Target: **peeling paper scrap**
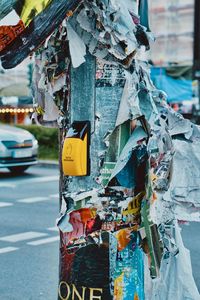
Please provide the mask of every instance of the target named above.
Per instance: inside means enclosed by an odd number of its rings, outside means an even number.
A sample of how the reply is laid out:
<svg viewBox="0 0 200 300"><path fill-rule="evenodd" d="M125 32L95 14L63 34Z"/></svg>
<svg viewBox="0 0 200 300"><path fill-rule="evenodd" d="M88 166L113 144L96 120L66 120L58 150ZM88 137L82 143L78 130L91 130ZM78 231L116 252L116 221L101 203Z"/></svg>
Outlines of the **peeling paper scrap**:
<svg viewBox="0 0 200 300"><path fill-rule="evenodd" d="M73 231L73 227L71 223L69 222L70 218L70 217L69 213L66 213L63 215L59 218L58 218L56 222L59 229L63 232L71 232Z"/></svg>
<svg viewBox="0 0 200 300"><path fill-rule="evenodd" d="M15 10L12 10L11 12L2 19L0 21L0 26L13 26L17 25L20 20L20 19Z"/></svg>
<svg viewBox="0 0 200 300"><path fill-rule="evenodd" d="M173 159L172 166L172 172L170 186L168 191L164 194L163 198L165 201L172 202L176 201L180 204L188 201L195 206L199 207L200 201L200 184L199 186L200 178L200 171L199 167L200 163L200 142L195 142L191 143L190 141L184 140L178 140L173 140L175 152ZM190 156L187 156L189 152ZM183 161L184 163L184 169L183 166Z"/></svg>
<svg viewBox="0 0 200 300"><path fill-rule="evenodd" d="M189 250L184 247L180 232L180 228L176 222L174 222L175 230L175 239L179 252L176 256L170 255L169 259L164 259L161 264L160 277L152 281L152 294L149 300L159 300L161 299L170 300L174 299L179 300L200 300L200 295L198 291L192 274L192 270Z"/></svg>
<svg viewBox="0 0 200 300"><path fill-rule="evenodd" d="M110 180L116 176L125 166L127 163L134 148L138 145L137 142L148 137L146 133L141 126L138 126L134 131L122 151L110 178Z"/></svg>
<svg viewBox="0 0 200 300"><path fill-rule="evenodd" d="M67 30L67 34L69 41L69 45L72 62L73 67L76 68L80 66L81 64L85 62L86 48L85 44L75 31L73 29L69 22L66 25Z"/></svg>
<svg viewBox="0 0 200 300"><path fill-rule="evenodd" d="M126 121L130 118L130 109L129 105L127 101L129 93L128 86L128 80L126 80L123 92L122 98L120 102L119 111L118 109L118 114L115 126L117 126L116 127L120 125Z"/></svg>

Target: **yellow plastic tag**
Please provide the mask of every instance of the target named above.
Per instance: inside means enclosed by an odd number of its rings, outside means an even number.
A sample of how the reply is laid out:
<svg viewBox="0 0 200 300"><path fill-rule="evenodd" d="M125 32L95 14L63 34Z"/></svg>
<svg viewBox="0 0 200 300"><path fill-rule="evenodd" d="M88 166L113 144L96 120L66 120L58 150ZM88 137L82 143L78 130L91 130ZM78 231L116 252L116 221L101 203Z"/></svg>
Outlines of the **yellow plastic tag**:
<svg viewBox="0 0 200 300"><path fill-rule="evenodd" d="M62 154L62 161L63 171L64 175L69 176L88 176L90 172L89 148L90 134L90 121L85 121L81 122L74 122L69 130L64 142Z"/></svg>

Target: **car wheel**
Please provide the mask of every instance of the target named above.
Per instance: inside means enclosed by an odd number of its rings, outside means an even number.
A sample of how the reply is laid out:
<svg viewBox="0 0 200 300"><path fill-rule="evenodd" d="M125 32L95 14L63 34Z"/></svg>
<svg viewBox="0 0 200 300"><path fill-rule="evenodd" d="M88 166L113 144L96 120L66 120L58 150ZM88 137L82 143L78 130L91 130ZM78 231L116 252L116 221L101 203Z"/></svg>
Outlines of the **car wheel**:
<svg viewBox="0 0 200 300"><path fill-rule="evenodd" d="M12 172L18 174L22 173L30 167L28 166L19 166L15 167L9 167L8 169Z"/></svg>

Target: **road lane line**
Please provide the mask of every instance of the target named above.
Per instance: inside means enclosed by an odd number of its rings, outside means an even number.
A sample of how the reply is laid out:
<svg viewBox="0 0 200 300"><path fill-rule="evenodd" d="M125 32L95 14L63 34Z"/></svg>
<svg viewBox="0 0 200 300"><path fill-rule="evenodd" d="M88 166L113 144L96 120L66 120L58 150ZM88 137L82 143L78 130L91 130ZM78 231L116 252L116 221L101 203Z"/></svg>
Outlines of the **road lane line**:
<svg viewBox="0 0 200 300"><path fill-rule="evenodd" d="M6 183L2 182L0 184L0 188L8 187L9 188L15 188L16 186L16 184L7 183L5 182Z"/></svg>
<svg viewBox="0 0 200 300"><path fill-rule="evenodd" d="M2 254L15 251L19 249L20 248L12 247L7 247L3 248L0 248L0 254Z"/></svg>
<svg viewBox="0 0 200 300"><path fill-rule="evenodd" d="M2 207L6 207L14 205L12 204L14 203L4 202L0 202L0 209Z"/></svg>
<svg viewBox="0 0 200 300"><path fill-rule="evenodd" d="M46 229L48 230L58 232L59 230L57 226L53 227L50 227Z"/></svg>
<svg viewBox="0 0 200 300"><path fill-rule="evenodd" d="M23 178L19 180L15 181L15 183L1 182L0 184L0 188L13 188L13 189L20 185L22 185L32 183L40 183L51 182L55 181L55 182L59 180L59 176L57 175L53 175L55 176L48 176L32 178ZM53 197L57 197L56 193Z"/></svg>
<svg viewBox="0 0 200 300"><path fill-rule="evenodd" d="M26 243L29 245L35 246L51 243L57 241L59 241L59 236L55 236L57 237L52 237L38 240Z"/></svg>
<svg viewBox="0 0 200 300"><path fill-rule="evenodd" d="M17 202L22 203L28 203L26 204L31 203L35 203L43 201L46 201L50 199L47 197L32 197L30 198L26 198L18 200L17 201Z"/></svg>
<svg viewBox="0 0 200 300"><path fill-rule="evenodd" d="M39 183L50 182L57 181L59 180L59 176L57 175L55 176L48 176L33 178L21 179L20 181L16 182L16 185L22 185L30 183Z"/></svg>
<svg viewBox="0 0 200 300"><path fill-rule="evenodd" d="M27 179L26 181L29 181L33 183L37 183L46 182L55 181L59 180L59 176L57 175L53 176L49 176L34 178Z"/></svg>
<svg viewBox="0 0 200 300"><path fill-rule="evenodd" d="M50 198L59 198L59 194L58 193L56 194L49 195Z"/></svg>
<svg viewBox="0 0 200 300"><path fill-rule="evenodd" d="M34 232L30 231L32 232L27 232L11 235L6 236L2 237L0 237L0 241L13 242L13 243L21 241L28 240L41 237L47 236L49 234L37 232Z"/></svg>

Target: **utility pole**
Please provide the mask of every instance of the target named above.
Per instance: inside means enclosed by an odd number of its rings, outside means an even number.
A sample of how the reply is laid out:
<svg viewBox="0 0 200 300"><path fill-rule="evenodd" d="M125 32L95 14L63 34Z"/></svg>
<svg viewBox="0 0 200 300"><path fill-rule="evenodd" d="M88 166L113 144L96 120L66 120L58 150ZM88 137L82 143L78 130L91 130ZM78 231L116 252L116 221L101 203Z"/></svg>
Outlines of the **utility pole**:
<svg viewBox="0 0 200 300"><path fill-rule="evenodd" d="M83 195L80 201L88 201L84 194L92 189L99 189L99 185L95 177L99 167L97 158L101 159L100 157L106 148L103 140L105 135L114 128L120 101L122 96L125 79L121 73L123 67L118 67L114 68L117 74L118 81L112 86L111 84L113 68L112 64L102 64L93 56L87 53L86 62L76 69L71 66L70 71L70 93L67 100L68 104L67 120L69 116L69 125L76 121L89 121L91 125L90 160L90 176L79 177L72 177L64 176L61 165L60 188L60 208L63 204L62 201L66 201L66 206L70 209L71 201L70 193L75 193L80 190ZM88 286L92 278L92 273L83 268L79 270L79 274L80 278L85 276L76 287L73 285L67 286L68 278L70 274L68 267L70 263L70 257L66 253L65 246L63 242L65 235L61 233L60 256L60 275L58 299L67 299L67 295L74 293L83 295L82 286ZM89 258L87 255L81 259L87 263L91 260L91 272L97 272L100 281L95 283L95 278L90 290L88 288L85 292L85 299L89 299L94 292L94 299L103 299L111 300L110 296L108 292L109 288L105 288L103 294L103 298L100 298L101 291L98 291L99 283L105 281L105 269L103 266L100 274L98 270L92 270L92 260L95 253L91 253ZM60 144L63 145L64 132L61 128L60 140ZM101 79L96 79L96 74L101 74ZM105 259L105 265L110 263ZM80 207L77 201L77 207ZM87 279L89 283L86 285ZM60 161L63 160L61 156Z"/></svg>

